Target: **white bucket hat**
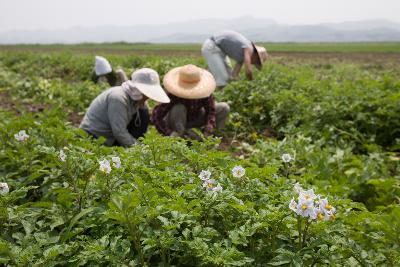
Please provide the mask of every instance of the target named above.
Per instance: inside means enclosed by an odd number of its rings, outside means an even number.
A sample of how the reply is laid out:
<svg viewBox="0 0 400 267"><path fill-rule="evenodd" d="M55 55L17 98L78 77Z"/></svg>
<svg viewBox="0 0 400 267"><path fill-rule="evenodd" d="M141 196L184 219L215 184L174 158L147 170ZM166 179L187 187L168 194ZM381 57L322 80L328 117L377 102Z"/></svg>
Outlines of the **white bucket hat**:
<svg viewBox="0 0 400 267"><path fill-rule="evenodd" d="M95 71L96 75L101 76L99 75L104 75L112 72L112 68L110 64L106 58L99 56L95 56Z"/></svg>
<svg viewBox="0 0 400 267"><path fill-rule="evenodd" d="M158 73L155 70L147 68L143 68L138 70L133 73L130 80L126 82L131 89L137 89L141 93L151 99L156 101L160 103L169 103L170 99L169 98L163 89L160 85L160 81Z"/></svg>
<svg viewBox="0 0 400 267"><path fill-rule="evenodd" d="M212 74L206 70L198 67L194 65L186 65L181 67L175 68L171 70L166 74L164 78L163 83L167 91L172 94L179 97L187 99L198 99L208 97L213 93L216 87L216 83L214 78Z"/></svg>

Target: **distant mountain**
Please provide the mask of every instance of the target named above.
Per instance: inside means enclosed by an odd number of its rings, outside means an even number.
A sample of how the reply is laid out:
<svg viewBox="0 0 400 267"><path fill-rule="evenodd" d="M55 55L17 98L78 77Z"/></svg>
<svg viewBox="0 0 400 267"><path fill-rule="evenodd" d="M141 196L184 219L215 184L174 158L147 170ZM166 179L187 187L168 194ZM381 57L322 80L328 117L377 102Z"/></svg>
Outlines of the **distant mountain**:
<svg viewBox="0 0 400 267"><path fill-rule="evenodd" d="M350 42L373 41L400 41L400 23L393 22L386 20L379 20L357 21L337 23L328 23L313 25L290 25L280 24L270 19L260 19L248 16L232 19L207 19L161 25L112 26L86 27L75 27L67 29L53 30L19 31L11 31L0 34L0 43L4 44L25 43L52 43L115 42L123 41L128 42L180 43L198 43L203 41L213 33L221 30L228 29L240 31L250 39L254 41L279 42Z"/></svg>

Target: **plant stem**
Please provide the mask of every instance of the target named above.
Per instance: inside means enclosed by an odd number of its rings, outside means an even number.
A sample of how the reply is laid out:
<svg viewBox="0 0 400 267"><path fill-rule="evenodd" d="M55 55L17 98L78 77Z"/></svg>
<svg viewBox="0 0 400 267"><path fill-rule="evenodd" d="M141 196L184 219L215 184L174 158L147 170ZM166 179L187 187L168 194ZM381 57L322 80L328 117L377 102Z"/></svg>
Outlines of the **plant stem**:
<svg viewBox="0 0 400 267"><path fill-rule="evenodd" d="M304 231L303 235L302 248L304 245L306 240L307 232L309 228L309 227L311 224L311 222L307 220Z"/></svg>
<svg viewBox="0 0 400 267"><path fill-rule="evenodd" d="M299 245L299 250L303 249L302 248L302 231L301 227L302 221L301 223L301 218L299 215L297 218L298 236L299 235L298 239L299 237L299 242L298 247Z"/></svg>
<svg viewBox="0 0 400 267"><path fill-rule="evenodd" d="M84 199L86 195L86 191L88 183L89 183L90 175L88 175L85 180L84 188L83 189L82 194L79 200L79 209L81 212L82 208L82 204Z"/></svg>

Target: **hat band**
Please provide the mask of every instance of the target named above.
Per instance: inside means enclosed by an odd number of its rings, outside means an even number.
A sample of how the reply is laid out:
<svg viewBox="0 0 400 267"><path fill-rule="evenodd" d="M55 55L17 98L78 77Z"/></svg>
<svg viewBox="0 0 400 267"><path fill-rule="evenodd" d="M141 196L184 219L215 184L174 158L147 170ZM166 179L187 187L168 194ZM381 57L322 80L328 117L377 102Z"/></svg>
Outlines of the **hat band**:
<svg viewBox="0 0 400 267"><path fill-rule="evenodd" d="M200 80L201 79L195 80L191 80L191 81L183 79L183 78L178 79L182 82L192 84L198 83Z"/></svg>

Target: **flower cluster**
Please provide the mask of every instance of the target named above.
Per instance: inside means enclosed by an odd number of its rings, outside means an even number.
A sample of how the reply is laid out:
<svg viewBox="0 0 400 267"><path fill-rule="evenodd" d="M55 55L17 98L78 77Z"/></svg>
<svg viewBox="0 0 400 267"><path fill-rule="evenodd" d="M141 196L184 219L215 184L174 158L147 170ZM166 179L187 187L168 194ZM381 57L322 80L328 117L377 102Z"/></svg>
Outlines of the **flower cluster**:
<svg viewBox="0 0 400 267"><path fill-rule="evenodd" d="M119 157L115 156L113 157L112 158L113 166L118 169L119 168L121 167L121 161Z"/></svg>
<svg viewBox="0 0 400 267"><path fill-rule="evenodd" d="M245 174L245 169L241 166L235 166L232 170L232 175L236 178L242 178Z"/></svg>
<svg viewBox="0 0 400 267"><path fill-rule="evenodd" d="M290 154L285 153L285 155L284 153L281 157L283 162L288 163L292 161L292 158Z"/></svg>
<svg viewBox="0 0 400 267"><path fill-rule="evenodd" d="M294 187L295 192L299 194L297 203L293 197L289 204L289 208L293 211L298 215L302 217L327 221L335 218L335 214L336 210L332 205L330 205L327 199L323 198L319 195L315 195L313 189L308 190L304 190L298 183Z"/></svg>
<svg viewBox="0 0 400 267"><path fill-rule="evenodd" d="M62 148L59 152L59 156L58 156L60 160L60 161L65 162L67 157L67 156Z"/></svg>
<svg viewBox="0 0 400 267"><path fill-rule="evenodd" d="M211 177L211 172L207 170L202 170L200 174L199 173L199 177L202 181L209 180Z"/></svg>
<svg viewBox="0 0 400 267"><path fill-rule="evenodd" d="M111 171L112 170L110 161L109 161L106 159L99 161L100 167L100 171L105 172L103 173L109 174ZM114 167L118 169L119 168L121 168L121 161L119 157L115 156L111 159Z"/></svg>
<svg viewBox="0 0 400 267"><path fill-rule="evenodd" d="M14 134L15 139L20 142L22 142L26 141L29 137L29 136L26 132L25 130L22 130L20 131L16 134Z"/></svg>
<svg viewBox="0 0 400 267"><path fill-rule="evenodd" d="M5 195L9 193L9 187L7 183L0 183L0 195Z"/></svg>
<svg viewBox="0 0 400 267"><path fill-rule="evenodd" d="M215 193L221 192L223 189L221 185L216 183L217 182L213 179L211 179L211 172L207 170L202 170L199 176L199 178L203 181L203 185L202 185L205 190L208 191Z"/></svg>
<svg viewBox="0 0 400 267"><path fill-rule="evenodd" d="M100 167L100 171L105 172L103 173L109 174L111 171L111 167L110 163L107 159L103 159L105 160L99 161Z"/></svg>

